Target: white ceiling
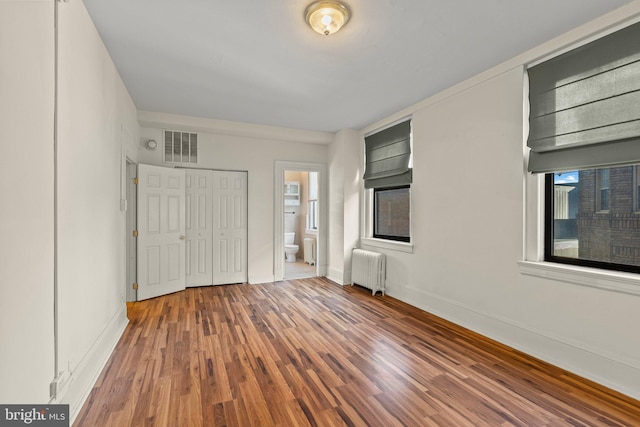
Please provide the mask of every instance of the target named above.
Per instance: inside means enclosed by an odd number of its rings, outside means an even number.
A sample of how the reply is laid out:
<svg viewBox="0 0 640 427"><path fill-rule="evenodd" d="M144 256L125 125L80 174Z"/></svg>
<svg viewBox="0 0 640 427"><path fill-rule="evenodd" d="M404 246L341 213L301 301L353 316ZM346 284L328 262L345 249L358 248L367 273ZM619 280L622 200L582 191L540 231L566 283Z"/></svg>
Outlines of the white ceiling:
<svg viewBox="0 0 640 427"><path fill-rule="evenodd" d="M322 36L308 28L303 19L303 10L312 0L107 0L83 0L138 109L142 110L292 128L333 132L346 128L359 129L415 103L629 2L623 0L347 0L354 14L349 24L334 36Z"/></svg>

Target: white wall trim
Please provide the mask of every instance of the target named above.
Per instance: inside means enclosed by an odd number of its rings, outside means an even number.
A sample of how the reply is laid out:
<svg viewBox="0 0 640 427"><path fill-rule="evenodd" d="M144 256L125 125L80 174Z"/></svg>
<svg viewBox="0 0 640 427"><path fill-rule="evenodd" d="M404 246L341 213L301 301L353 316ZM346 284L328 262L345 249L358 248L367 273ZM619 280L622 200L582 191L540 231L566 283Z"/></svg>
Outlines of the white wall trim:
<svg viewBox="0 0 640 427"><path fill-rule="evenodd" d="M610 291L623 293L631 295L640 296L640 275L632 273L628 273L601 269L567 265L547 262L518 261L521 273L525 275L564 282L577 285L590 287Z"/></svg>
<svg viewBox="0 0 640 427"><path fill-rule="evenodd" d="M65 384L61 385L62 390L59 390L59 395L54 398L50 403L61 403L70 405L70 424L74 424L74 421L114 350L117 344L129 322L126 314L127 306L123 304L120 310L111 318L98 338L79 363L74 367Z"/></svg>
<svg viewBox="0 0 640 427"><path fill-rule="evenodd" d="M161 128L171 128L190 131L246 137L267 140L320 144L328 145L334 140L335 134L325 132L286 128L220 120L171 114L145 111L138 111L138 121L142 127Z"/></svg>
<svg viewBox="0 0 640 427"><path fill-rule="evenodd" d="M408 253L413 253L413 244L409 243L381 239L373 238L363 238L359 239L362 247L369 247L385 249L389 250L393 250Z"/></svg>
<svg viewBox="0 0 640 427"><path fill-rule="evenodd" d="M411 304L421 309L509 346L561 368L576 374L636 399L640 399L640 390L637 386L640 382L640 361L614 354L600 348L594 349L575 342L571 339L547 332L542 331L502 318L475 310L459 303L432 293L407 286L387 283L387 294L403 301L411 301Z"/></svg>
<svg viewBox="0 0 640 427"><path fill-rule="evenodd" d="M273 283L275 280L273 275L267 276L253 276L249 275L248 280L249 284L256 284L269 283Z"/></svg>
<svg viewBox="0 0 640 427"><path fill-rule="evenodd" d="M326 164L284 161L275 161L274 172L274 280L279 281L284 279L284 234L284 171L318 172L318 181L319 187L318 191L319 217L318 245L316 267L318 276L322 277L327 274L328 255L328 207L329 203L328 194L328 174Z"/></svg>

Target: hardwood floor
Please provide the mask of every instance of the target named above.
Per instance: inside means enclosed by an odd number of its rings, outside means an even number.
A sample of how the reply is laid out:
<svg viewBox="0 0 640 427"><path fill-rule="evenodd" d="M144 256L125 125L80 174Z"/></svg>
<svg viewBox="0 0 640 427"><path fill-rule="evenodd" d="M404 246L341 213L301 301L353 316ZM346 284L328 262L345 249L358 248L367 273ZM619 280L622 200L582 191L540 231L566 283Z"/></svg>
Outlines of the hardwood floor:
<svg viewBox="0 0 640 427"><path fill-rule="evenodd" d="M127 306L131 322L73 425L78 426L359 426L601 426L640 426L640 402L624 396L542 362L387 296L372 297L368 290L348 286L343 288L323 278L317 278L258 285L236 285L195 288Z"/></svg>

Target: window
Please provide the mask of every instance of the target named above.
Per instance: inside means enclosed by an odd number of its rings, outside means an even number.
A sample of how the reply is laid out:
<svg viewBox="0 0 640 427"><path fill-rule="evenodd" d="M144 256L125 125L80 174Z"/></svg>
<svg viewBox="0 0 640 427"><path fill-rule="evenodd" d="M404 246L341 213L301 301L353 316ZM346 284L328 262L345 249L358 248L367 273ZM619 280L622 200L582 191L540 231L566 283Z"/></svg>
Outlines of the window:
<svg viewBox="0 0 640 427"><path fill-rule="evenodd" d="M306 230L313 231L317 232L318 228L318 223L319 219L318 214L318 178L319 174L316 172L309 172L308 177L308 183L307 188L308 194L307 219Z"/></svg>
<svg viewBox="0 0 640 427"><path fill-rule="evenodd" d="M164 135L165 150L164 153L164 161L167 163L188 163L193 164L197 163L197 158L198 150L197 139L198 135L196 133L192 133L179 131L165 130Z"/></svg>
<svg viewBox="0 0 640 427"><path fill-rule="evenodd" d="M634 24L532 67L528 70L529 84L529 135L527 144L530 149L528 168L531 173L545 173L545 235L544 259L548 261L640 273L640 231L638 167L640 163L640 95L640 45L636 42L640 37L640 24Z"/></svg>
<svg viewBox="0 0 640 427"><path fill-rule="evenodd" d="M610 203L609 173L609 169L607 168L605 169L600 169L596 170L596 210L601 211L608 212Z"/></svg>
<svg viewBox="0 0 640 427"><path fill-rule="evenodd" d="M634 210L638 213L640 213L640 166L634 166L634 182L633 186L634 190L633 191L634 200L633 204L634 206Z"/></svg>
<svg viewBox="0 0 640 427"><path fill-rule="evenodd" d="M373 226L372 234L374 238L406 242L411 242L410 205L410 186L412 182L411 127L411 121L405 121L373 134L365 137L365 188L373 190L373 202L371 208L371 217Z"/></svg>
<svg viewBox="0 0 640 427"><path fill-rule="evenodd" d="M318 230L318 200L309 200L307 208L308 208L307 221L306 228L307 230L316 231Z"/></svg>
<svg viewBox="0 0 640 427"><path fill-rule="evenodd" d="M373 190L374 194L373 223L373 237L377 238L407 242L410 241L410 186L400 186L402 187L382 188L377 188Z"/></svg>
<svg viewBox="0 0 640 427"><path fill-rule="evenodd" d="M625 271L640 272L640 216L635 212L634 199L637 166L620 167L580 170L546 175L545 260L549 261Z"/></svg>

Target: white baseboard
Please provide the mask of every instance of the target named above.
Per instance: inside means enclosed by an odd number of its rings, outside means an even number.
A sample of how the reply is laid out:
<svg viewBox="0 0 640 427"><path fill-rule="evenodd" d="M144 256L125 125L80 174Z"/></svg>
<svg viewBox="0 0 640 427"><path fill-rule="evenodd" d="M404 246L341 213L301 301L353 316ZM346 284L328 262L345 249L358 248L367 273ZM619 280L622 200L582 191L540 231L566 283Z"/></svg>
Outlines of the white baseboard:
<svg viewBox="0 0 640 427"><path fill-rule="evenodd" d="M343 276L345 279L343 284L345 285L349 285L352 284L352 272L351 268L349 268L344 270Z"/></svg>
<svg viewBox="0 0 640 427"><path fill-rule="evenodd" d="M275 279L274 275L265 275L261 276L249 276L248 280L249 284L250 284L271 283L275 281Z"/></svg>
<svg viewBox="0 0 640 427"><path fill-rule="evenodd" d="M327 277L331 280L339 284L340 285L344 285L343 277L343 272L344 271L333 268L329 268Z"/></svg>
<svg viewBox="0 0 640 427"><path fill-rule="evenodd" d="M66 384L61 394L54 399L51 403L69 404L70 420L70 425L72 425L79 412L115 348L126 327L129 322L126 312L126 305L123 305L121 309L114 315L96 341L82 359L73 372L68 378L68 384Z"/></svg>
<svg viewBox="0 0 640 427"><path fill-rule="evenodd" d="M529 327L485 313L481 313L471 308L426 291L395 284L388 284L386 294L464 327L561 368L631 397L640 400L640 363L610 354L605 350L585 348L566 338L535 330Z"/></svg>
<svg viewBox="0 0 640 427"><path fill-rule="evenodd" d="M318 269L317 269L319 278L320 277L326 277L327 275L328 266L325 264L318 264Z"/></svg>

